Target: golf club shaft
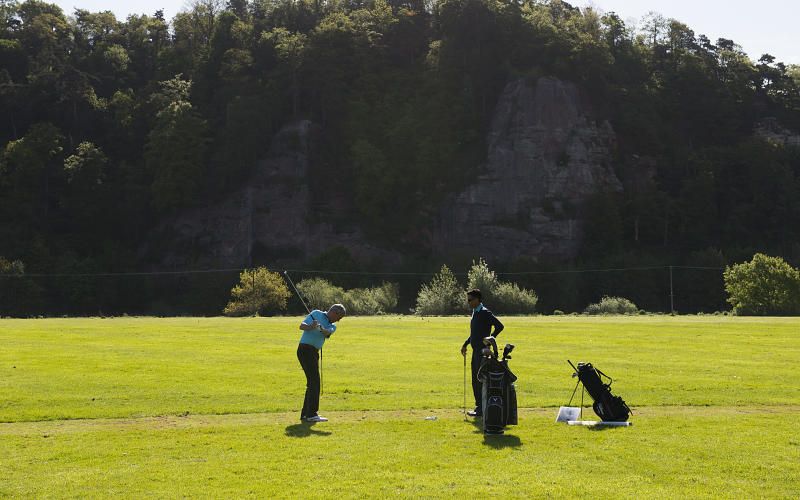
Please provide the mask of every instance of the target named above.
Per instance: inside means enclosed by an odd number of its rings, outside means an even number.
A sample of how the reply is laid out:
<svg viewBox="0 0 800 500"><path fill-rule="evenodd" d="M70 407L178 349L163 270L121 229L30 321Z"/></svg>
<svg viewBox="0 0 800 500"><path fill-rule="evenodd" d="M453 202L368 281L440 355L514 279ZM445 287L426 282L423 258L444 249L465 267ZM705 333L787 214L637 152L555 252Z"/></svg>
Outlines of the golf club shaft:
<svg viewBox="0 0 800 500"><path fill-rule="evenodd" d="M463 357L463 364L464 368L463 370L464 374L463 381L463 401L464 415L464 419L467 420L466 409L466 354L465 354L461 357Z"/></svg>
<svg viewBox="0 0 800 500"><path fill-rule="evenodd" d="M287 271L285 269L284 274L294 290L296 294L301 301L308 314L312 314L310 310L304 301L302 297L293 282L289 276Z"/></svg>

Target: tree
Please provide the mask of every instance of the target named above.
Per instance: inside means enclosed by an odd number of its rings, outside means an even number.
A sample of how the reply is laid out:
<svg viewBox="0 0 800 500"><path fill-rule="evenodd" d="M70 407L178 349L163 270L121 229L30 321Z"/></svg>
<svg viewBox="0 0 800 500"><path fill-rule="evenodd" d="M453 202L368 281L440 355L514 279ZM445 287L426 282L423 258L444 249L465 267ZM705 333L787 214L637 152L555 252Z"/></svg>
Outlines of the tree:
<svg viewBox="0 0 800 500"><path fill-rule="evenodd" d="M33 232L45 233L50 223L49 217L52 208L56 205L63 175L60 163L63 137L55 126L49 123L34 124L23 138L8 143L0 155L0 191L3 195L0 199L0 221L17 228L15 240L27 241Z"/></svg>
<svg viewBox="0 0 800 500"><path fill-rule="evenodd" d="M290 70L290 86L292 98L292 116L297 117L297 111L298 95L299 89L297 80L298 78L298 71L301 66L308 41L308 37L304 34L300 33L291 33L284 28L277 28L270 32L262 34L262 41L272 44L278 58Z"/></svg>
<svg viewBox="0 0 800 500"><path fill-rule="evenodd" d="M476 288L480 290L484 301L491 305L493 311L503 314L533 314L539 297L533 292L520 287L515 283L501 282L497 277L495 272L490 270L485 261L481 257L478 262L473 264L468 273L468 289Z"/></svg>
<svg viewBox="0 0 800 500"><path fill-rule="evenodd" d="M481 257L478 262L473 261L472 266L468 272L467 279L467 289L477 289L481 290L483 298L489 303L494 304L492 300L495 291L500 283L495 272L490 270L486 262Z"/></svg>
<svg viewBox="0 0 800 500"><path fill-rule="evenodd" d="M284 279L278 273L269 271L264 266L259 268L242 271L240 275L240 281L231 291L231 298L223 312L227 316L268 315L273 315L286 309L287 302L291 294Z"/></svg>
<svg viewBox="0 0 800 500"><path fill-rule="evenodd" d="M0 255L0 317L7 316L29 316L43 312L41 296L43 289L32 280L24 276L25 272L25 266L23 262L18 260L11 261Z"/></svg>
<svg viewBox="0 0 800 500"><path fill-rule="evenodd" d="M66 192L61 201L62 208L65 212L73 233L81 243L82 248L92 247L98 243L91 235L98 231L110 231L114 226L115 201L111 198L109 188L107 184L107 174L109 159L100 148L89 142L81 142L73 154L64 160L64 167L67 183Z"/></svg>
<svg viewBox="0 0 800 500"><path fill-rule="evenodd" d="M427 284L423 284L419 292L416 303L415 314L420 316L443 315L450 315L462 313L465 310L463 290L458 285L456 278L447 266L443 265L439 273Z"/></svg>
<svg viewBox="0 0 800 500"><path fill-rule="evenodd" d="M768 316L793 316L800 315L800 273L779 257L771 257L757 252L751 261L725 268L724 275L725 289L729 296L728 301L733 307L736 314L741 315Z"/></svg>
<svg viewBox="0 0 800 500"><path fill-rule="evenodd" d="M207 123L186 99L191 83L181 80L179 75L173 79L162 83L162 92L153 96L156 101L167 102L166 106L157 113L155 126L148 135L148 141L145 147L145 164L153 176L153 182L151 188L154 206L162 212L175 208L187 206L197 202L199 197L208 141L208 130Z"/></svg>

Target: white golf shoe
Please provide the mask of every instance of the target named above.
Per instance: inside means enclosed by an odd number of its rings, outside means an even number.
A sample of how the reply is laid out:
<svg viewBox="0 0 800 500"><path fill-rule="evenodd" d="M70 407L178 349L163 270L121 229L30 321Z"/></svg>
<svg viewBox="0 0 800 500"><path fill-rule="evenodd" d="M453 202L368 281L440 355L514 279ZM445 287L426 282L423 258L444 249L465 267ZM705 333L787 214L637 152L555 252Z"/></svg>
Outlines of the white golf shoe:
<svg viewBox="0 0 800 500"><path fill-rule="evenodd" d="M312 422L325 422L329 420L325 417L319 415L315 415L311 417L306 417L305 421Z"/></svg>

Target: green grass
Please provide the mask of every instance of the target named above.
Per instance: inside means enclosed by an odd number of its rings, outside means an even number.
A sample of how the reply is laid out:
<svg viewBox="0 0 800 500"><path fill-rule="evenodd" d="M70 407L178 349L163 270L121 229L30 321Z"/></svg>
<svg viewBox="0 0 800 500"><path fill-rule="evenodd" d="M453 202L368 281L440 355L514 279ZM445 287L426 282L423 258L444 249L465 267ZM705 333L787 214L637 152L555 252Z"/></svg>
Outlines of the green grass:
<svg viewBox="0 0 800 500"><path fill-rule="evenodd" d="M795 363L800 357L800 320L787 318L657 317L503 317L506 328L498 340L517 345L511 365L519 380L520 426L509 427L504 437L486 438L459 413L463 403L463 359L458 351L468 328L468 318L347 317L324 350L321 413L332 421L311 426L298 423L305 381L295 355L300 318L148 318L0 320L0 429L0 497L273 497L352 498L395 496L410 498L467 496L625 498L795 497L800 473L800 440L796 425L800 402ZM633 426L626 428L581 428L554 423L558 406L567 404L575 383L566 360L590 361L614 378L613 389L633 407Z"/></svg>

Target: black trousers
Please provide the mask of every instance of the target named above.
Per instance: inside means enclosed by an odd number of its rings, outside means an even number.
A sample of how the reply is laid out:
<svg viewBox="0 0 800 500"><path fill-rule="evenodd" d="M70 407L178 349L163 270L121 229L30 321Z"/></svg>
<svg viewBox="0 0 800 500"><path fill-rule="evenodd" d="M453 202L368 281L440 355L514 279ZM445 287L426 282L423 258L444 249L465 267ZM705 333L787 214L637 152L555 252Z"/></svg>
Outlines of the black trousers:
<svg viewBox="0 0 800 500"><path fill-rule="evenodd" d="M482 407L482 385L477 376L482 360L482 354L481 349L475 349L473 346L472 351L471 365L472 379L472 385L475 402L475 407L479 412Z"/></svg>
<svg viewBox="0 0 800 500"><path fill-rule="evenodd" d="M305 374L307 381L305 396L302 410L301 411L301 418L316 416L319 408L320 388L319 359L319 351L313 346L309 344L299 343L297 351L297 356L301 366Z"/></svg>

